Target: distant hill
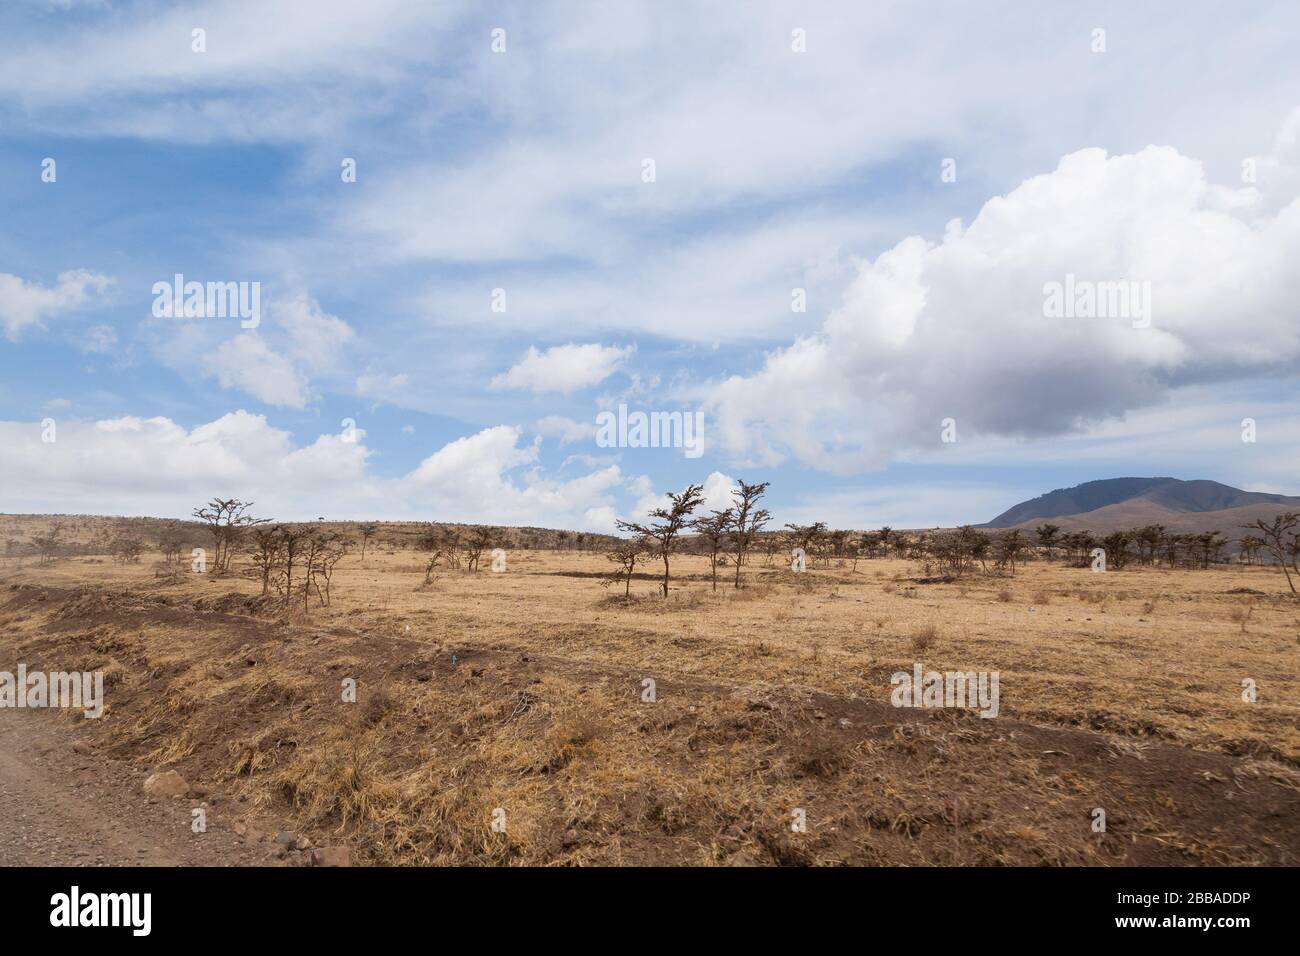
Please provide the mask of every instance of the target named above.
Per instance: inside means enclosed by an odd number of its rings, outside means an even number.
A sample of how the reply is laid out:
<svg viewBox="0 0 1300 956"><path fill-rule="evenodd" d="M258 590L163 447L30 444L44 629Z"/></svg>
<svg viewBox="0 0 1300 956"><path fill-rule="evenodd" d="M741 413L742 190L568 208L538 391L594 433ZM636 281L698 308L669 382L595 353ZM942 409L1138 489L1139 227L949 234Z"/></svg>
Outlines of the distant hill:
<svg viewBox="0 0 1300 956"><path fill-rule="evenodd" d="M1300 511L1300 497L1245 491L1217 482L1205 480L1183 480L1167 477L1126 477L1088 482L1071 488L1056 490L1012 507L981 527L995 528L1027 527L1049 520L1067 530L1088 530L1103 532L1160 523L1176 532L1220 530L1231 537L1241 525L1288 510Z"/></svg>

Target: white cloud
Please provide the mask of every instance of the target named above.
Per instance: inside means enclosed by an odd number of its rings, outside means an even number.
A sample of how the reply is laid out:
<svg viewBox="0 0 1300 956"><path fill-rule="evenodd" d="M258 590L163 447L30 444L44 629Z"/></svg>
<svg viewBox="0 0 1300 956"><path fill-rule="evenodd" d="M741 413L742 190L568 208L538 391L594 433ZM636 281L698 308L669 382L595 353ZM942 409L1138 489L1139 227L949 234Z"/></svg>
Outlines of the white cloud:
<svg viewBox="0 0 1300 956"><path fill-rule="evenodd" d="M402 395L409 383L409 376L404 373L390 374L370 371L359 376L356 380L356 391L359 396L387 400L394 400Z"/></svg>
<svg viewBox="0 0 1300 956"><path fill-rule="evenodd" d="M483 430L476 435L458 438L424 460L411 476L415 481L445 492L478 494L488 485L499 482L503 472L537 460L537 449L535 445L517 447L520 432L517 428L502 425Z"/></svg>
<svg viewBox="0 0 1300 956"><path fill-rule="evenodd" d="M538 433L546 437L557 437L562 446L589 439L594 439L596 428L594 421L582 422L560 415L549 415L538 420L535 426Z"/></svg>
<svg viewBox="0 0 1300 956"><path fill-rule="evenodd" d="M284 332L288 342L287 351L294 359L310 370L321 371L334 368L345 349L355 340L355 333L348 324L336 316L325 312L317 302L302 292L287 299L273 302L271 312L272 318Z"/></svg>
<svg viewBox="0 0 1300 956"><path fill-rule="evenodd" d="M39 422L0 422L0 470L7 474L6 503L11 509L30 512L182 515L215 493L255 500L258 514L284 520L307 520L317 516L363 518L434 519L606 530L624 479L614 464L565 481L546 476L536 466L536 445L519 446L520 430L499 425L456 440L433 452L408 474L390 478L376 476L366 465L372 453L359 430L351 442L342 434L321 435L310 445L295 447L288 432L270 426L264 416L238 411L189 430L166 418L120 418L95 422L60 420L55 443L42 442Z"/></svg>
<svg viewBox="0 0 1300 956"><path fill-rule="evenodd" d="M887 525L899 530L958 526L969 523L983 523L1015 504L1042 493L1046 489L1031 485L1024 485L934 480L884 484L865 489L845 489L813 492L800 501L782 509L780 521L770 527L778 527L786 522L805 524L823 521L831 527L866 531Z"/></svg>
<svg viewBox="0 0 1300 956"><path fill-rule="evenodd" d="M623 478L615 464L565 482L545 477L533 467L521 482L509 474L524 466L534 466L538 458L538 445L519 446L520 429L508 426L496 426L452 442L424 460L409 476L409 487L422 498L429 501L439 517L446 515L475 515L500 523L535 524L563 519L569 527L586 527L588 509L611 505L610 493L620 485Z"/></svg>
<svg viewBox="0 0 1300 956"><path fill-rule="evenodd" d="M737 485L734 479L718 471L713 471L701 482L694 482L702 485L702 503L695 511L695 517L706 516L711 510L721 511L733 506L734 502L730 492ZM630 520L642 522L650 512L658 508L667 508L669 504L667 491L659 491L649 476L641 475L629 482L627 487L637 497L626 516ZM682 491L682 486L669 489L674 493Z"/></svg>
<svg viewBox="0 0 1300 956"><path fill-rule="evenodd" d="M116 332L110 325L96 325L87 330L80 346L83 352L94 354L106 354L115 351L118 346L118 340Z"/></svg>
<svg viewBox="0 0 1300 956"><path fill-rule="evenodd" d="M549 348L542 352L530 346L526 355L508 371L493 378L491 388L528 389L535 393L555 392L568 393L598 384L614 373L633 352L633 347L604 346L597 343L583 344L570 343Z"/></svg>
<svg viewBox="0 0 1300 956"><path fill-rule="evenodd" d="M734 479L718 471L710 473L702 484L703 504L696 512L702 516L710 511L721 511L735 506L731 491L737 486Z"/></svg>
<svg viewBox="0 0 1300 956"><path fill-rule="evenodd" d="M302 292L268 300L264 309L268 319L255 331L240 331L234 321L194 318L152 318L143 323L157 358L177 370L216 378L222 388L237 390L270 405L300 409L316 398L312 380L322 376L342 377L350 365L355 332L345 321L325 311L315 299ZM363 376L357 380L358 392L371 385L379 394L381 385L401 384L401 378L388 379L386 383Z"/></svg>
<svg viewBox="0 0 1300 956"><path fill-rule="evenodd" d="M9 340L15 340L24 329L41 324L44 320L86 307L96 299L103 296L112 284L112 280L104 275L84 270L73 270L60 273L54 286L48 287L36 282L30 282L12 274L0 273L0 322Z"/></svg>
<svg viewBox="0 0 1300 956"><path fill-rule="evenodd" d="M309 398L309 383L289 359L270 349L263 338L256 333L240 333L222 344L207 360L206 369L215 375L223 388L240 390L267 404L301 409L305 407Z"/></svg>
<svg viewBox="0 0 1300 956"><path fill-rule="evenodd" d="M373 0L362 7L344 0L291 0L271 5L252 0L210 0L171 10L106 12L102 18L59 29L50 40L17 41L0 55L0 91L20 98L42 114L44 123L86 132L203 141L219 138L276 140L335 131L344 123L382 105L386 91L406 71L419 65L430 41L460 13L453 4L430 8L395 0ZM199 26L206 31L206 53L193 53L191 31Z"/></svg>
<svg viewBox="0 0 1300 956"><path fill-rule="evenodd" d="M1064 156L1057 168L987 202L968 228L953 220L938 243L911 236L864 266L820 331L769 355L760 371L715 383L708 396L718 440L736 457L773 464L789 456L830 471L848 472L881 466L902 451L939 446L942 419L955 418L960 436L996 435L1022 437L1058 435L1162 401L1171 388L1200 381L1293 372L1300 360L1300 271L1300 201L1271 214L1258 209L1254 190L1226 190L1208 183L1200 164L1168 148L1149 147L1134 155L1110 156L1095 148ZM1133 280L1151 282L1151 327L1135 329L1132 318L1049 318L1044 315L1044 285L1069 275L1092 281Z"/></svg>

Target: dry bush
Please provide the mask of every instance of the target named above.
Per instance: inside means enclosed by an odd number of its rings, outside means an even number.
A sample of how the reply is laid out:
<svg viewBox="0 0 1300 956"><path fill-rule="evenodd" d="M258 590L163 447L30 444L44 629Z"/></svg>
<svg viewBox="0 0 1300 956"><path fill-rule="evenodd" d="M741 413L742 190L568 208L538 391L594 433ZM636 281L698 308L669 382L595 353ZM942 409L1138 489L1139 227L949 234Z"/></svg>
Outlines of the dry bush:
<svg viewBox="0 0 1300 956"><path fill-rule="evenodd" d="M731 601L757 601L769 598L776 591L771 584L762 583L743 586L739 591L734 589L728 593Z"/></svg>
<svg viewBox="0 0 1300 956"><path fill-rule="evenodd" d="M1045 590L1039 590L1034 593L1032 600L1034 604L1045 606L1051 603L1050 595Z"/></svg>
<svg viewBox="0 0 1300 956"><path fill-rule="evenodd" d="M1013 599L1013 594L1009 591L1004 589L998 592L997 596L997 600L1002 603L1011 603Z"/></svg>
<svg viewBox="0 0 1300 956"><path fill-rule="evenodd" d="M931 624L920 627L913 632L910 639L910 644L914 653L920 654L936 646L940 635L936 625Z"/></svg>

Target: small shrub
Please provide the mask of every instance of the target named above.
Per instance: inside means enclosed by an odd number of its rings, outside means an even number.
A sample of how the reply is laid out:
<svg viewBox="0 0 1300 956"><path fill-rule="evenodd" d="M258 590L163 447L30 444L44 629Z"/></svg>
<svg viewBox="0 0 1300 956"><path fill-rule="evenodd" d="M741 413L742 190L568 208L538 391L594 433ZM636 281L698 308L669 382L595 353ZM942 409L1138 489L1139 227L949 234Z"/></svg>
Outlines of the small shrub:
<svg viewBox="0 0 1300 956"><path fill-rule="evenodd" d="M910 641L912 650L919 655L937 645L939 634L937 627L933 625L926 625L913 632Z"/></svg>

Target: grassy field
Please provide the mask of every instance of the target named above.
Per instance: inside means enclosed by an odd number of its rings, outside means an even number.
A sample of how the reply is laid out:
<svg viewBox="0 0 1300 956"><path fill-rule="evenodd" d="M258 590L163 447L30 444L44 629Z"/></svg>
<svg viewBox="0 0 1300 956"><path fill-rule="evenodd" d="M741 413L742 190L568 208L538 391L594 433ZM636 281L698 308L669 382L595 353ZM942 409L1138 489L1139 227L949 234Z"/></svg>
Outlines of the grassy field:
<svg viewBox="0 0 1300 956"><path fill-rule="evenodd" d="M1276 570L1240 567L1188 572L1131 569L1102 573L1032 561L1013 576L918 584L916 567L893 559L827 565L800 574L756 561L738 592L723 580L714 593L703 558L678 557L668 600L649 577L633 579L631 599L599 582L609 563L590 553L512 550L504 573L446 571L424 587L424 555L382 548L339 565L331 607L287 610L242 577L189 574L180 584L161 584L145 562L120 566L102 555L0 565L0 653L31 666L104 670L109 686L105 719L76 722L107 752L153 768L172 767L326 839L348 841L360 861L387 863L961 864L1300 863L1300 610ZM995 720L956 710L909 710L890 707L891 675L920 663L928 670L998 671L1001 709ZM357 681L358 703L340 700L344 679ZM1106 833L1090 826L1097 807L1106 810ZM1258 688L1255 702L1242 700L1246 678Z"/></svg>

